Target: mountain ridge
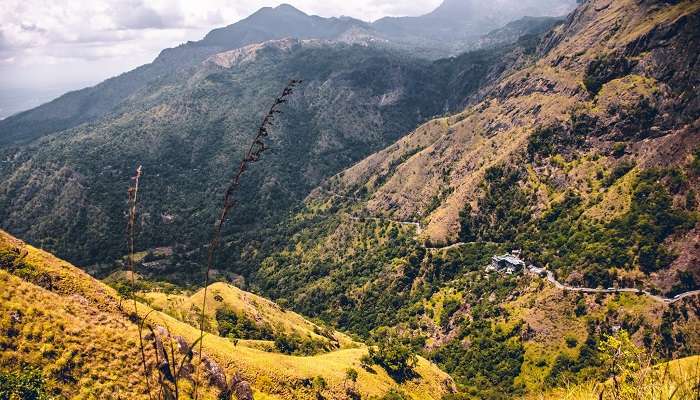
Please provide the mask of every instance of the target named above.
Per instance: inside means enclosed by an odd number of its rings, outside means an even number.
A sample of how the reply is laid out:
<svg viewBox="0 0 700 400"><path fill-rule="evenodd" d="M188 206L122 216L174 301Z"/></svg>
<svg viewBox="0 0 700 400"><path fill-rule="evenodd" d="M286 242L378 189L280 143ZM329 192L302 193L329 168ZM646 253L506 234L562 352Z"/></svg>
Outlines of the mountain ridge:
<svg viewBox="0 0 700 400"><path fill-rule="evenodd" d="M11 116L0 121L0 144L5 146L30 142L44 135L72 128L82 124L97 120L102 117L121 112L120 108L149 86L161 82L175 82L178 76L214 54L252 44L291 37L299 39L342 39L342 34L358 30L365 32L365 41L387 44L393 41L377 25L346 17L340 18L326 18L308 15L290 5L282 5L275 8L267 7L236 23L212 30L201 40L188 42L176 47L161 51L153 62L107 80L93 87L71 92L37 108ZM445 40L434 41L428 46L416 43L419 37L407 41L400 41L396 43L400 49L428 55L430 46L446 46ZM460 45L447 52L441 50L428 57L437 58L469 48ZM491 29L482 29L480 34L486 34Z"/></svg>

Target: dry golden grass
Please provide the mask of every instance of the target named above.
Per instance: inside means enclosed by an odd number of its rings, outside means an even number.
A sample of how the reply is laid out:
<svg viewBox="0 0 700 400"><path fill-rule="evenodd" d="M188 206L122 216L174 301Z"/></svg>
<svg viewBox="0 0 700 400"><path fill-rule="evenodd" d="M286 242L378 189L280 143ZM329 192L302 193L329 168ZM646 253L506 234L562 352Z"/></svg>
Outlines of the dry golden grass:
<svg viewBox="0 0 700 400"><path fill-rule="evenodd" d="M208 294L206 316L209 325L216 331L216 311L222 308L229 309L258 323L265 323L270 325L275 333L290 335L295 333L302 337L323 341L329 341L329 339L319 334L322 327L307 320L295 312L283 309L272 301L224 283L215 283L209 286ZM192 296L151 292L141 294L154 309L161 311L182 321L193 321L200 316L199 309L202 303L203 290L199 290ZM347 335L334 331L333 336L343 348L357 347L361 345L355 342ZM238 344L246 344L245 341Z"/></svg>
<svg viewBox="0 0 700 400"><path fill-rule="evenodd" d="M663 364L640 371L626 381L620 382L618 387L611 381L584 384L555 390L550 393L527 397L531 400L640 400L697 400L700 396L700 356L694 356Z"/></svg>
<svg viewBox="0 0 700 400"><path fill-rule="evenodd" d="M49 378L49 387L58 391L67 398L84 399L104 398L145 399L140 364L137 327L118 309L121 303L127 312L131 305L120 298L115 291L66 262L20 241L0 230L0 247L20 247L29 252L25 260L36 270L50 276L52 284L49 290L18 278L4 270L0 270L0 342L0 368L8 368L24 363L40 367ZM321 375L329 385L323 394L329 399L344 399L345 370L351 367L358 371L357 389L364 395L381 395L393 388L400 389L415 399L440 399L451 383L449 376L424 359L420 359L416 369L420 378L399 385L380 368L368 371L360 367L360 358L368 351L362 345L312 357L296 357L262 351L243 342L236 346L231 340L205 334L204 352L217 361L230 375L238 370L250 381L259 399L314 399L315 395L307 383ZM143 316L150 312L148 320L153 325L168 326L172 334L182 336L191 344L199 337L199 330L161 312L152 312L150 306L139 304L138 313ZM210 293L225 292L229 302L249 306L254 303L240 301L244 293L226 286L214 285ZM273 304L251 294L245 294L266 310L265 315L280 318L281 312ZM300 321L294 313L288 326L298 329L309 329L314 324ZM9 320L17 312L22 316L19 323ZM205 398L214 398L214 392L206 389ZM10 327L20 333L16 336L8 335ZM71 372L62 378L61 370Z"/></svg>

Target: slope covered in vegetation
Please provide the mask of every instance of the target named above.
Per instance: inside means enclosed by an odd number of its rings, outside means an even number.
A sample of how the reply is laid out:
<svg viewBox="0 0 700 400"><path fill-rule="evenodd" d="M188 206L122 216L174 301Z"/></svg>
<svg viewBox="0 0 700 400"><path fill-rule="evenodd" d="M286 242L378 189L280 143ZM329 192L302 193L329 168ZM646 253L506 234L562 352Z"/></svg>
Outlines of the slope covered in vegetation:
<svg viewBox="0 0 700 400"><path fill-rule="evenodd" d="M30 382L30 390L48 395L70 398L147 398L142 373L137 325L134 321L132 303L122 298L112 289L65 262L0 232L0 283L2 324L0 328L0 371L13 390L21 386L18 382ZM392 390L403 392L415 398L439 399L450 387L451 381L447 375L423 359L417 359L415 379L398 383L378 366L362 368L360 360L368 351L363 345L343 339L345 347L311 357L296 357L257 349L243 341L239 343L214 335L205 335L204 352L229 378L238 371L257 391L268 394L267 398L294 399L315 398L319 390L327 399L345 398L346 389L352 386L359 394L380 396ZM191 344L198 338L200 332L192 326L140 304L139 315L148 315L149 324L167 328L171 334ZM192 389L189 379L181 378L181 398L186 398ZM291 314L289 326L316 326ZM215 398L219 391L212 382L205 387L206 398ZM355 383L348 381L346 377L349 367L358 372ZM311 384L320 377L325 383L322 388ZM206 370L201 376L213 379L211 370ZM155 362L149 349L149 364ZM224 290L215 286L211 293ZM343 337L338 332L331 332L337 337Z"/></svg>
<svg viewBox="0 0 700 400"><path fill-rule="evenodd" d="M169 78L146 85L112 112L98 119L24 144L0 145L0 226L21 237L43 245L60 256L83 265L107 264L121 255L121 237L113 234L123 226L122 190L135 163L143 164L144 176L140 248L170 246L191 249L202 245L206 239L208 222L215 220L214 199L220 192L219 184L244 147L270 101L290 78L305 80L271 134L273 154L244 181L237 214L228 232L236 234L245 245L254 244L301 203L311 190L325 179L396 140L427 119L451 109L459 108L500 71L518 62L528 43L477 51L452 59L427 62L402 53L380 48L315 40L281 39L218 53ZM523 49L511 54L512 48Z"/></svg>
<svg viewBox="0 0 700 400"><path fill-rule="evenodd" d="M698 299L692 296L670 306L636 294L604 295L572 294L526 276L485 275L483 268L492 256L519 247L526 262L548 269L570 286L640 288L670 296L698 287L698 218L699 162L698 107L691 82L696 82L698 2L622 1L585 1L565 23L534 44L534 61L523 60L504 72L461 113L428 122L394 144L332 178L307 199L306 208L289 221L283 249L264 259L258 272L247 276L249 285L301 311L371 338L387 324L453 375L467 398L505 398L606 375L598 345L619 328L629 332L636 343L662 359L698 354ZM251 254L228 254L231 264L258 261ZM459 244L447 250L434 249L455 243Z"/></svg>
<svg viewBox="0 0 700 400"><path fill-rule="evenodd" d="M359 197L367 215L407 221L423 221L422 239L436 245L462 241L497 242L525 250L526 259L541 266L547 265L569 281L601 286L639 284L670 293L700 277L691 267L697 260L697 223L699 178L696 167L700 145L697 122L698 108L691 83L698 80L696 59L698 2L686 1L670 4L664 2L590 1L580 6L563 25L552 31L538 46L539 60L514 72L510 71L485 92L483 100L457 115L426 124L393 145L329 180L326 189L341 195Z"/></svg>

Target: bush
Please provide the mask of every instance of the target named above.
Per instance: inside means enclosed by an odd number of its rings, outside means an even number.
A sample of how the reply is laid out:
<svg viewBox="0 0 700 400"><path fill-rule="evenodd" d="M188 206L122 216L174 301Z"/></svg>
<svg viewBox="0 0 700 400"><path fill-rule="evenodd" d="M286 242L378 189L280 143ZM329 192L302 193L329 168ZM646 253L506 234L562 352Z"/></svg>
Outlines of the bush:
<svg viewBox="0 0 700 400"><path fill-rule="evenodd" d="M691 173L697 176L700 176L700 148L699 148L695 150L693 159L690 165L690 169Z"/></svg>
<svg viewBox="0 0 700 400"><path fill-rule="evenodd" d="M378 365L385 369L389 375L398 381L402 381L412 376L417 362L417 357L413 349L400 338L388 329L382 328L376 332L374 339L377 347L370 347L369 352L369 357L373 363Z"/></svg>
<svg viewBox="0 0 700 400"><path fill-rule="evenodd" d="M616 158L622 157L625 153L626 148L626 144L624 143L616 143L613 147L612 151L612 155Z"/></svg>
<svg viewBox="0 0 700 400"><path fill-rule="evenodd" d="M0 371L0 400L20 399L25 400L42 400L50 398L45 393L45 382L41 371L36 369L29 368L16 372L4 372Z"/></svg>
<svg viewBox="0 0 700 400"><path fill-rule="evenodd" d="M616 181L624 176L636 166L632 163L628 162L622 162L614 168L612 172L607 177L603 183L604 186L608 187L613 185Z"/></svg>
<svg viewBox="0 0 700 400"><path fill-rule="evenodd" d="M275 337L274 341L276 349L283 354L308 356L317 354L327 349L323 342L311 339L305 339L295 333L291 335L279 335Z"/></svg>
<svg viewBox="0 0 700 400"><path fill-rule="evenodd" d="M628 60L624 57L616 57L613 55L605 55L597 58L590 63L587 67L586 74L583 81L584 85L591 95L597 95L605 83L628 74L633 67L633 63Z"/></svg>
<svg viewBox="0 0 700 400"><path fill-rule="evenodd" d="M267 324L258 324L253 321L242 314L238 315L233 311L226 308L221 308L216 311L216 318L218 327L219 335L223 337L254 340L272 340L274 337L274 333L271 327Z"/></svg>

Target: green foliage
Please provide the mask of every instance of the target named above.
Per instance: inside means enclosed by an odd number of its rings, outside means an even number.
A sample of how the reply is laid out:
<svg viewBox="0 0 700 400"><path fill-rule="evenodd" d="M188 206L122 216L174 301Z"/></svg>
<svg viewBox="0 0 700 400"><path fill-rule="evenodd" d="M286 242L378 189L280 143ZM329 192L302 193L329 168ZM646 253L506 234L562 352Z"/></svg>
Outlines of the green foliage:
<svg viewBox="0 0 700 400"><path fill-rule="evenodd" d="M16 372L6 372L0 371L0 400L12 400L16 399L27 400L48 400L49 396L45 392L45 381L40 370L30 368L26 368Z"/></svg>
<svg viewBox="0 0 700 400"><path fill-rule="evenodd" d="M543 129L535 132L529 137L528 142L527 151L531 158L536 154L539 154L546 157L552 154L554 150L552 140L554 133L552 129Z"/></svg>
<svg viewBox="0 0 700 400"><path fill-rule="evenodd" d="M484 194L478 201L478 214L472 215L469 206L462 211L462 224L460 236L462 240L469 241L473 239L484 242L509 242L514 240L519 233L518 228L529 222L532 214L530 208L532 201L519 186L519 182L523 178L523 174L518 170L505 167L492 167L487 170L482 187Z"/></svg>
<svg viewBox="0 0 700 400"><path fill-rule="evenodd" d="M613 147L612 151L612 155L617 158L621 157L625 154L626 148L627 147L625 143L616 143Z"/></svg>
<svg viewBox="0 0 700 400"><path fill-rule="evenodd" d="M674 233L691 228L696 218L686 211L674 208L670 194L661 182L666 172L652 170L641 173L634 185L630 212L608 223L600 223L580 218L585 207L578 196L570 194L560 203L554 206L536 225L532 225L528 234L522 236L518 242L526 250L528 258L566 274L578 269L584 276L584 283L591 287L599 285L608 287L614 278L608 271L609 267L631 268L637 265L645 272L650 273L669 265L675 257L663 246L664 240Z"/></svg>
<svg viewBox="0 0 700 400"><path fill-rule="evenodd" d="M590 94L597 95L604 84L614 79L627 75L633 66L633 62L629 61L624 57L612 54L601 56L593 60L587 67L586 74L583 82Z"/></svg>
<svg viewBox="0 0 700 400"><path fill-rule="evenodd" d="M281 252L264 260L255 278L262 290L274 298L287 298L301 314L320 318L329 324L333 324L366 337L372 329L382 325L390 325L409 320L415 312L409 309L425 293L410 290L418 275L426 256L426 251L414 240L412 231L398 225L373 221L358 221L350 224L333 215L323 213L290 228L286 236L293 238L292 243L304 243L303 249ZM352 238L355 245L344 247L330 258L324 249L324 240L334 232L339 232ZM387 279L398 270L402 273L394 279ZM431 286L424 289L431 292L436 289ZM282 280L286 281L285 285L278 284Z"/></svg>
<svg viewBox="0 0 700 400"><path fill-rule="evenodd" d="M615 183L616 181L624 176L636 166L630 162L622 162L613 168L611 172L605 179L602 184L606 187L609 187Z"/></svg>
<svg viewBox="0 0 700 400"><path fill-rule="evenodd" d="M273 340L276 349L283 354L308 356L331 350L331 346L323 341L302 336L295 332L291 334L286 334L281 332L275 333L272 327L266 323L257 323L243 314L238 314L233 311L226 308L221 308L216 311L216 318L219 334L220 336L229 338L236 343L239 339L256 340Z"/></svg>
<svg viewBox="0 0 700 400"><path fill-rule="evenodd" d="M327 383L323 377L322 376L318 376L316 377L315 377L312 383L312 385L314 389L317 393L320 393L328 387Z"/></svg>
<svg viewBox="0 0 700 400"><path fill-rule="evenodd" d="M577 317L580 317L587 314L587 306L585 300L585 299L582 295L577 302L575 307L574 312Z"/></svg>
<svg viewBox="0 0 700 400"><path fill-rule="evenodd" d="M696 176L700 176L700 148L699 148L694 151L693 158L690 165L690 169L689 167L691 173Z"/></svg>
<svg viewBox="0 0 700 400"><path fill-rule="evenodd" d="M412 378L417 361L417 357L415 352L410 345L388 328L380 328L375 333L373 340L375 346L369 348L369 357L373 363L378 365L385 369L388 374L398 381Z"/></svg>
<svg viewBox="0 0 700 400"><path fill-rule="evenodd" d="M352 368L348 368L346 371L345 375L345 379L348 381L352 382L353 384L357 382L358 376L358 371Z"/></svg>
<svg viewBox="0 0 700 400"><path fill-rule="evenodd" d="M601 357L599 349L600 337L598 330L602 327L597 325L596 321L590 320L588 327L588 336L579 350L578 357L571 356L566 353L562 353L557 356L546 378L546 383L550 386L554 387L577 382L581 382L593 378L597 378L603 373Z"/></svg>
<svg viewBox="0 0 700 400"><path fill-rule="evenodd" d="M440 324L443 329L446 329L451 318L454 313L458 310L460 306L460 302L456 299L452 298L447 298L443 303L443 308L442 312L440 316Z"/></svg>
<svg viewBox="0 0 700 400"><path fill-rule="evenodd" d="M644 364L645 359L643 350L637 347L631 340L628 332L622 330L613 335L605 335L599 346L603 367L607 369L609 375L621 377L624 381L630 374L637 372Z"/></svg>
<svg viewBox="0 0 700 400"><path fill-rule="evenodd" d="M671 294L681 293L684 292L694 290L698 287L698 283L694 275L691 271L679 271L677 274L677 279L678 283L672 288Z"/></svg>
<svg viewBox="0 0 700 400"><path fill-rule="evenodd" d="M309 338L303 338L297 332L290 335L279 334L274 337L274 344L276 349L281 353L291 355L310 356L329 350L326 344L322 341Z"/></svg>
<svg viewBox="0 0 700 400"><path fill-rule="evenodd" d="M514 380L519 374L524 358L524 349L520 340L520 333L519 326L511 331L504 331L499 328L492 328L490 320L478 318L478 313L474 321L464 324L460 337L467 340L468 346L464 348L462 340L456 340L441 348L433 356L433 360L452 374L458 382L467 387L466 392L472 396L484 399L508 399L522 392L522 388L516 386Z"/></svg>
<svg viewBox="0 0 700 400"><path fill-rule="evenodd" d="M267 324L259 324L242 314L237 314L233 311L226 308L219 308L216 312L216 318L219 334L220 336L238 339L259 340L272 340L274 337L273 329Z"/></svg>
<svg viewBox="0 0 700 400"><path fill-rule="evenodd" d="M15 247L0 247L0 268L8 271L11 273L26 277L30 275L33 269L24 259L27 254L20 249Z"/></svg>
<svg viewBox="0 0 700 400"><path fill-rule="evenodd" d="M45 272L40 272L29 262L24 258L28 255L27 251L19 248L11 247L0 247L0 269L3 269L26 281L33 283L44 288L49 289L53 286L51 275Z"/></svg>

